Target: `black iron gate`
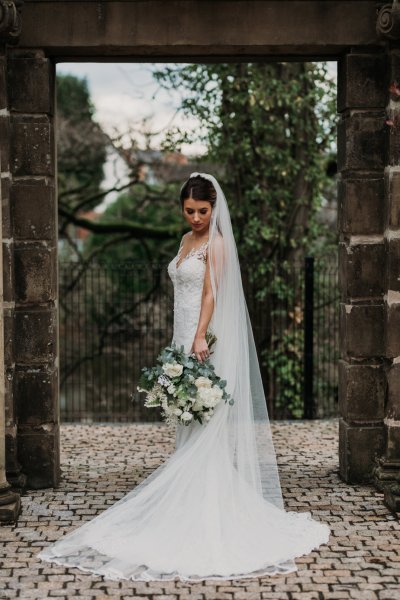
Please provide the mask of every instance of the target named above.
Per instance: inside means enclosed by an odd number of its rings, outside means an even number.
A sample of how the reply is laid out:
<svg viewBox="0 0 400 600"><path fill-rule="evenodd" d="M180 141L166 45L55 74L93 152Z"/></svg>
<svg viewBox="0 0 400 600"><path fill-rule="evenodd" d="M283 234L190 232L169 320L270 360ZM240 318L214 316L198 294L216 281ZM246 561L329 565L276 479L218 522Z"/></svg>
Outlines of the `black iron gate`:
<svg viewBox="0 0 400 600"><path fill-rule="evenodd" d="M167 271L167 263L136 263L108 264L94 264L85 268L77 263L61 263L59 267L60 295L61 417L63 421L97 422L102 421L150 421L159 419L159 414L142 406L141 395L135 391L141 368L153 364L160 349L172 341L173 289ZM268 294L261 298L253 281L251 264L241 265L243 282L257 348L270 418L311 418L335 416L337 412L338 304L337 265L320 265L309 257L304 264L285 267L277 265L265 276L269 278ZM133 392L136 400L130 400Z"/></svg>

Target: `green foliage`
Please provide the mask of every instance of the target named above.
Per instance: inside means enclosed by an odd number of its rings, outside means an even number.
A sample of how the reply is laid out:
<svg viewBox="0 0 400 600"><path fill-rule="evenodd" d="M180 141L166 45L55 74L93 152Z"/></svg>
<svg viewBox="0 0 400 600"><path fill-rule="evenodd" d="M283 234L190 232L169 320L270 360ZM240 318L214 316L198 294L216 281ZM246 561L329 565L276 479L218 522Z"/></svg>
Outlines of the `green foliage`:
<svg viewBox="0 0 400 600"><path fill-rule="evenodd" d="M303 359L302 346L304 342L304 334L302 329L290 329L289 327L279 339L273 336L271 349L263 352L264 363L274 374L274 380L276 388L276 394L274 400L275 408L282 411L287 417L294 418L302 418L303 414L303 400L302 396L303 382Z"/></svg>
<svg viewBox="0 0 400 600"><path fill-rule="evenodd" d="M324 64L302 63L243 63L177 66L154 72L154 76L163 87L183 90L182 109L185 115L198 118L201 126L193 133L192 140L205 142L209 149L209 159L225 168L224 187L227 191L239 251L243 257L263 258L270 260L275 257L286 258L303 255L309 244L320 232L315 217L321 203L322 191L326 181L324 162L334 140L336 124L334 105L334 86L329 82ZM173 139L176 147L181 141L181 128L176 128L166 141ZM186 142L188 135L184 134L182 138Z"/></svg>
<svg viewBox="0 0 400 600"><path fill-rule="evenodd" d="M58 184L60 203L73 209L78 204L83 204L85 211L93 208L100 202L96 196L104 176L103 167L106 159L108 139L94 119L94 107L90 97L86 79L81 79L72 75L58 74L56 87L57 101L57 140L58 162Z"/></svg>
<svg viewBox="0 0 400 600"><path fill-rule="evenodd" d="M147 186L139 182L133 186L126 192L122 194L111 204L106 208L102 216L102 221L111 223L117 221L126 223L133 219L138 226L143 225L144 231L151 223L151 227L170 228L171 233L182 230L182 219L179 202L179 184L171 184ZM111 244L101 255L102 264L117 264L128 261L148 261L156 263L167 259L177 252L177 242L178 236L173 236L171 240L158 240L147 237L137 238L131 236L118 243ZM95 249L99 247L104 240L104 235L92 234L85 245L85 254L89 254Z"/></svg>
<svg viewBox="0 0 400 600"><path fill-rule="evenodd" d="M72 123L79 123L83 120L90 120L94 117L95 109L91 99L86 78L80 79L74 75L62 74L57 74L57 111Z"/></svg>

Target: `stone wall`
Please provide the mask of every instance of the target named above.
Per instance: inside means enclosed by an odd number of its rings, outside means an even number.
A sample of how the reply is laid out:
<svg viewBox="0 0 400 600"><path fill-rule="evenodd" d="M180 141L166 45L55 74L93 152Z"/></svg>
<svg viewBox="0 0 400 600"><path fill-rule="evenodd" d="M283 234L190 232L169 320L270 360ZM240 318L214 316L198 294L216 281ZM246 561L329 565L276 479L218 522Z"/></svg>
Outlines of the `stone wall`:
<svg viewBox="0 0 400 600"><path fill-rule="evenodd" d="M13 301L8 320L7 368L12 372L13 388L9 395L9 405L12 397L18 424L18 458L28 478L28 486L35 488L57 485L60 477L59 452L58 357L57 314L57 215L56 202L54 122L54 63L40 50L14 50L9 53L7 65L10 131L10 197L9 235L13 240L13 249L9 249L8 265L15 266L7 279L7 299Z"/></svg>
<svg viewBox="0 0 400 600"><path fill-rule="evenodd" d="M340 114L338 133L339 207L339 278L341 294L340 315L339 407L340 411L340 473L345 480L351 482L371 480L375 458L384 450L384 403L385 399L384 342L385 247L384 238L385 109L387 92L386 57L384 53L364 54L354 52L340 58L338 69L338 110Z"/></svg>
<svg viewBox="0 0 400 600"><path fill-rule="evenodd" d="M392 49L388 54L388 70L389 86L393 89L387 98L386 114L390 125L387 129L387 151L385 171L384 202L384 246L386 259L384 309L384 337L383 341L385 358L387 391L385 406L385 454L377 462L375 482L378 488L384 490L386 503L394 510L400 511L400 345L400 98L398 88L400 81L400 50ZM399 483L391 484L395 479Z"/></svg>

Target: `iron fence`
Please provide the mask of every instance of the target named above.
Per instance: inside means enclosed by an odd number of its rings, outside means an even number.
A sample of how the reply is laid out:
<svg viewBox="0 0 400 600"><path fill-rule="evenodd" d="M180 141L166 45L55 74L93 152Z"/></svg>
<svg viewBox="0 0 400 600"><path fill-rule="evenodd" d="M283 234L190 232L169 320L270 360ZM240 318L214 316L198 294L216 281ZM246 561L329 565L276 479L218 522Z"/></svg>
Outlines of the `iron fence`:
<svg viewBox="0 0 400 600"><path fill-rule="evenodd" d="M61 420L66 421L94 422L111 421L152 421L161 419L158 410L143 407L142 395L135 390L142 367L153 365L160 349L171 342L173 325L173 287L167 272L167 263L131 262L119 264L91 264L88 268L76 263L59 263L60 310L60 376ZM308 257L306 263L288 266L277 264L264 274L260 285L259 265L241 264L243 284L257 348L270 419L337 416L338 308L337 265L322 265Z"/></svg>

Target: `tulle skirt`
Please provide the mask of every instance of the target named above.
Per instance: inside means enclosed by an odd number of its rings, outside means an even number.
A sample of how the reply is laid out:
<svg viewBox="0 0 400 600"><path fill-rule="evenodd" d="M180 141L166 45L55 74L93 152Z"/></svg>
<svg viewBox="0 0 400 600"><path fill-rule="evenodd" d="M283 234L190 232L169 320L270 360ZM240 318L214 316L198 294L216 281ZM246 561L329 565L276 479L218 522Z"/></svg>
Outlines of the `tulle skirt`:
<svg viewBox="0 0 400 600"><path fill-rule="evenodd" d="M298 571L294 558L307 554L329 540L330 528L325 524L313 519L310 512L298 512L286 511L269 502L244 479L232 463L226 429L226 416L230 406L222 403L217 406L211 421L204 425L194 422L187 426L178 424L176 434L176 448L172 455L148 477L125 496L100 514L43 549L37 556L41 559L103 576L108 579L155 580L169 580L177 577L184 581L197 581L203 579L228 579L272 575Z"/></svg>

